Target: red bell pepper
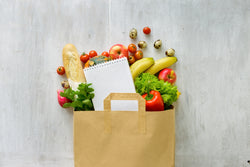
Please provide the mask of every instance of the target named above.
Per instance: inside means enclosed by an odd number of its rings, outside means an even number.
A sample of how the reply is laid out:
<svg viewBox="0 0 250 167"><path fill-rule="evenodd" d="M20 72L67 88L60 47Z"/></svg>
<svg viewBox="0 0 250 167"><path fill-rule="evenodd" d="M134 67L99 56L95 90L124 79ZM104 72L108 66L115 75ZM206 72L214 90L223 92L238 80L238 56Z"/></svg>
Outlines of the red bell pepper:
<svg viewBox="0 0 250 167"><path fill-rule="evenodd" d="M146 100L146 111L163 111L164 109L164 103L162 98L160 92L153 90L151 90L149 94L151 95L148 95L147 93L141 96Z"/></svg>

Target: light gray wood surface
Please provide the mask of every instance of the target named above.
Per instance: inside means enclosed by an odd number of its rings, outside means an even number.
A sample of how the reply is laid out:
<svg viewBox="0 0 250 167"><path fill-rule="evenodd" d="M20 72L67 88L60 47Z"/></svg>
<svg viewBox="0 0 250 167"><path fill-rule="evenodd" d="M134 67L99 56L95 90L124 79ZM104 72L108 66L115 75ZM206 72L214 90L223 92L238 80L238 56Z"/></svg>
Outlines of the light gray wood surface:
<svg viewBox="0 0 250 167"><path fill-rule="evenodd" d="M177 85L182 94L176 105L176 167L246 167L250 166L247 162L250 158L250 55L250 0L189 0L185 1L179 0L135 0L131 1L99 0L84 1L78 0L54 0L26 0L22 1L8 0L0 0L0 7L0 54L0 85L1 89L0 104L0 167L73 167L73 123L72 112L61 108L57 103L56 90L61 88L60 82L66 78L56 75L56 68L62 64L61 54L63 46L68 43L74 43L80 52L94 49L99 53L108 50L113 44L120 43L127 45L132 42L128 35L130 29L134 27L138 29L138 40L146 40L149 46L144 52L147 57L152 56L157 59L164 56L164 50L170 47L175 48L178 62L174 67L178 76ZM153 47L153 42L160 38L163 42L162 50L156 51ZM142 28L147 25L152 28L152 34L147 38L142 32Z"/></svg>

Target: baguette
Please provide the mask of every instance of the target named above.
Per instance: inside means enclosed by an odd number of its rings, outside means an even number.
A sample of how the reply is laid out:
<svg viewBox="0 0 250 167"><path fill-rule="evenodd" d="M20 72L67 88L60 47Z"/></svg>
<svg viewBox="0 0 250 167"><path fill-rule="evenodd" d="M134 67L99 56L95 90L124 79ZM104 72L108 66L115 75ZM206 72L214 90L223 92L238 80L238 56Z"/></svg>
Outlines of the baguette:
<svg viewBox="0 0 250 167"><path fill-rule="evenodd" d="M76 48L73 44L66 44L63 49L62 55L63 59L63 64L65 69L66 75L69 81L71 81L79 83L86 83L86 79L84 74L82 65L80 59L79 55Z"/></svg>

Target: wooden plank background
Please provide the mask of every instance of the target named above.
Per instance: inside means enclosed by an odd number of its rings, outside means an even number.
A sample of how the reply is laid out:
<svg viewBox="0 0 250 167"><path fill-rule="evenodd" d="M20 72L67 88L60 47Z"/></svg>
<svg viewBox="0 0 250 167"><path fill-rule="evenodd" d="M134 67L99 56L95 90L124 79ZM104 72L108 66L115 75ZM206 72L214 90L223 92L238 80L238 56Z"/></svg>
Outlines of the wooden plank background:
<svg viewBox="0 0 250 167"><path fill-rule="evenodd" d="M87 51L94 49L99 53L108 50L112 44L121 43L127 45L132 42L128 35L130 29L134 27L138 30L138 40L144 40L148 41L148 48L144 51L146 57L152 56L156 59L164 56L164 51L169 47L175 48L178 61L174 68L178 76L177 85L182 94L176 106L176 167L246 167L250 166L247 162L250 158L250 55L250 0L185 0L135 0L131 1L121 0L93 0L89 1L73 0L25 0L21 1L9 0L0 0L0 54L0 93L0 167L73 167L73 147L72 112L61 108L57 102L56 91L60 86L60 82L66 78L56 75L56 68L62 64L61 54L63 46L68 43L74 43L80 52ZM153 47L153 42L160 38L163 42L162 50L156 51ZM148 25L152 28L152 34L147 38L142 32L142 28Z"/></svg>

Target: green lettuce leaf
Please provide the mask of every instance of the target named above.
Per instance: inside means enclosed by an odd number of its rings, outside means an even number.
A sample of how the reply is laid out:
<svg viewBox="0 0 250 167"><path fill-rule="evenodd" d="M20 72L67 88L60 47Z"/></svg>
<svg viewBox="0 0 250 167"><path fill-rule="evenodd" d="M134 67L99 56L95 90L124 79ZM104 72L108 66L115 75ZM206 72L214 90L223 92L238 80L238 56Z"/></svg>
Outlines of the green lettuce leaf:
<svg viewBox="0 0 250 167"><path fill-rule="evenodd" d="M149 94L150 91L153 90L159 91L163 99L164 103L165 109L170 107L177 99L177 86L172 85L169 83L162 80L160 80L154 75L147 73L141 73L135 80L135 84L136 92L142 95L146 93Z"/></svg>

